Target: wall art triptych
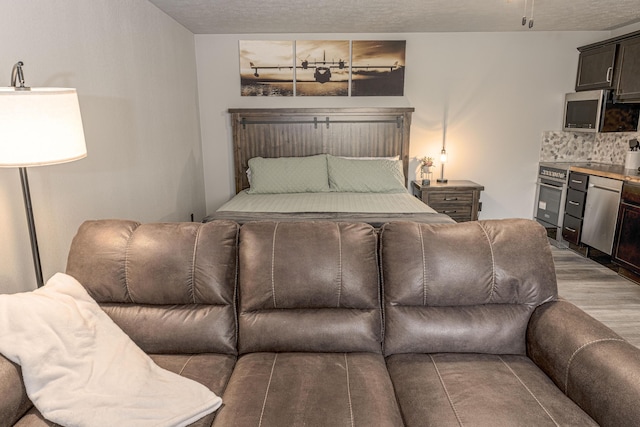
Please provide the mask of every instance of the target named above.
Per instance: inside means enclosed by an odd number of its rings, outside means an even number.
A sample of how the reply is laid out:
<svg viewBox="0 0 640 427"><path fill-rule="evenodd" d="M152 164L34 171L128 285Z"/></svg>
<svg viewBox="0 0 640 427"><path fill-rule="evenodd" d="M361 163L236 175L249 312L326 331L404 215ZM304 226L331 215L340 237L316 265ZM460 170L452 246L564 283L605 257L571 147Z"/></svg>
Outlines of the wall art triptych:
<svg viewBox="0 0 640 427"><path fill-rule="evenodd" d="M381 41L357 40L352 41L336 40L286 41L243 41L239 45L241 84L241 96L403 96L405 64L405 52L406 40Z"/></svg>

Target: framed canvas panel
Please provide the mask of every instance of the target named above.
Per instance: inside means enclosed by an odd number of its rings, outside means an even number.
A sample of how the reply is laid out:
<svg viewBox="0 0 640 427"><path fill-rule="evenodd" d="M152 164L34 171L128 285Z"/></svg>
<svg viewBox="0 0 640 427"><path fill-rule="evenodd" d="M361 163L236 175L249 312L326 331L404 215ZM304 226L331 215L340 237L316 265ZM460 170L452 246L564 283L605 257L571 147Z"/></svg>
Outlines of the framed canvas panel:
<svg viewBox="0 0 640 427"><path fill-rule="evenodd" d="M353 40L352 45L351 72L351 96L403 96L404 90L405 54L406 40L384 41Z"/></svg>
<svg viewBox="0 0 640 427"><path fill-rule="evenodd" d="M239 42L241 91L241 96L294 96L294 58L293 41L260 41L242 40Z"/></svg>
<svg viewBox="0 0 640 427"><path fill-rule="evenodd" d="M296 96L348 96L349 90L349 40L313 40L311 41L296 41L295 50L296 54L295 89Z"/></svg>

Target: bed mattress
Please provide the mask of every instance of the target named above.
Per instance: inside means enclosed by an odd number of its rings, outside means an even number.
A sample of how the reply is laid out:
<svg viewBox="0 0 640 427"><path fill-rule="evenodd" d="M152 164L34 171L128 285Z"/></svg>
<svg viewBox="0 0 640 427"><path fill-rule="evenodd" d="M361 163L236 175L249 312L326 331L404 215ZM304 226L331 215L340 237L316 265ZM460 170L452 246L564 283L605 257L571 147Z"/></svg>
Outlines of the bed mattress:
<svg viewBox="0 0 640 427"><path fill-rule="evenodd" d="M246 190L239 193L215 212L205 218L205 222L217 219L229 219L240 223L259 220L290 221L303 220L324 220L365 222L378 226L390 221L401 220L435 223L454 222L448 215L440 214L408 193L343 193L337 192L315 193L261 194L249 194Z"/></svg>

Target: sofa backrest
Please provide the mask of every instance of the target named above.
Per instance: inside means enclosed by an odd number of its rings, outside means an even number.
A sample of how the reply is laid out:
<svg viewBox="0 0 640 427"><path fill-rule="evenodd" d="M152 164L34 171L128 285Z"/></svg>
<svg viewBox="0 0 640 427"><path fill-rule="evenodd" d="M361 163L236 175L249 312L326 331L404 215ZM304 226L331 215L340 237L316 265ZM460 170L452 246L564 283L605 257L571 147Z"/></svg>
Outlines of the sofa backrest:
<svg viewBox="0 0 640 427"><path fill-rule="evenodd" d="M451 224L425 224L398 222L383 225L380 238L382 271L385 300L385 354L408 353L468 352L502 354L525 354L527 325L534 307L558 297L553 260L545 230L532 220L509 219Z"/></svg>
<svg viewBox="0 0 640 427"><path fill-rule="evenodd" d="M76 278L119 326L147 353L196 353L211 352L237 355L237 327L235 302L238 224L227 221L216 221L205 224L195 223L172 223L140 224L132 221L112 220L100 220L83 223L72 242L67 265L67 274Z"/></svg>
<svg viewBox="0 0 640 427"><path fill-rule="evenodd" d="M324 222L257 222L244 224L240 230L238 288L239 298L239 353L264 351L353 352L363 351L381 353L382 324L377 251L377 233L367 224Z"/></svg>

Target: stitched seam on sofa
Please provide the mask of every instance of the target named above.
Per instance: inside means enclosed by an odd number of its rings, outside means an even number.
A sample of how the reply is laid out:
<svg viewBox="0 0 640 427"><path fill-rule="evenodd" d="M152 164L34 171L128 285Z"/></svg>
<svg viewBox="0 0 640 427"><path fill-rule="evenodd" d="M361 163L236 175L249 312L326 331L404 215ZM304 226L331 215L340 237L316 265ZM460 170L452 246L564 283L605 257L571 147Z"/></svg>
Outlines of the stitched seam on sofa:
<svg viewBox="0 0 640 427"><path fill-rule="evenodd" d="M424 244L424 240L422 228L419 224L417 224L420 240L422 256L422 264L423 266L422 270L423 276L422 280L423 286L423 306L427 306L427 298L428 294L427 287L427 276L426 257Z"/></svg>
<svg viewBox="0 0 640 427"><path fill-rule="evenodd" d="M271 278L272 296L274 308L277 308L275 288L275 277L274 279L275 271L275 254L276 236L279 223L276 222L273 233L272 242L271 268Z"/></svg>
<svg viewBox="0 0 640 427"><path fill-rule="evenodd" d="M342 249L341 230L339 224L336 223L336 227L338 232L338 253L339 257L338 262L338 296L337 307L340 307L342 291L343 282L342 271Z"/></svg>
<svg viewBox="0 0 640 427"><path fill-rule="evenodd" d="M493 245L485 228L480 222L476 222L483 232L487 240L489 247L491 256L492 266L492 280L491 289L489 297L489 302L491 302L495 293L496 283L496 273L495 258L494 254Z"/></svg>
<svg viewBox="0 0 640 427"><path fill-rule="evenodd" d="M544 405L540 401L537 397L524 382L511 367L506 363L502 357L498 355L499 360L504 364L511 373L520 383L534 399L555 425L559 427L558 423Z"/></svg>
<svg viewBox="0 0 640 427"><path fill-rule="evenodd" d="M463 423L462 423L456 408L454 404L446 386L440 372L434 359L432 355L429 355L444 392L457 421L459 426L463 426Z"/></svg>
<svg viewBox="0 0 640 427"><path fill-rule="evenodd" d="M129 236L126 245L125 249L124 272L125 297L131 302L136 303L133 299L129 290L129 267L130 247L133 239L133 235L136 231L134 229Z"/></svg>
<svg viewBox="0 0 640 427"><path fill-rule="evenodd" d="M185 362L183 365L183 366L178 373L180 375L182 375L184 370L189 363L192 359L194 356L195 355L191 355Z"/></svg>
<svg viewBox="0 0 640 427"><path fill-rule="evenodd" d="M202 227L203 226L199 226L197 230L194 243L191 268L190 281L188 287L191 298L193 303L196 304L195 289L195 273L196 269L195 267L197 256L197 250L200 238Z"/></svg>
<svg viewBox="0 0 640 427"><path fill-rule="evenodd" d="M350 417L351 427L354 427L355 423L354 424L354 419L352 403L351 392L350 388L349 371L347 353L344 353L345 365L346 381L347 389L348 401L349 405Z"/></svg>
<svg viewBox="0 0 640 427"><path fill-rule="evenodd" d="M238 270L239 260L239 226L236 226L235 241L234 240L235 256L234 276L233 293L233 298L232 302L234 319L235 325L235 346L234 354L238 355L238 347L239 325L238 302L238 280L239 274Z"/></svg>
<svg viewBox="0 0 640 427"><path fill-rule="evenodd" d="M380 314L379 318L381 327L380 344L382 354L384 354L384 340L386 328L385 321L384 323L386 308L386 304L383 300L385 286L384 281L383 267L381 259L382 249L382 228L379 232L373 229L369 232L374 238L374 245L376 249L375 254L375 261L377 268L378 266L377 277L378 282L377 299L378 307L380 307Z"/></svg>
<svg viewBox="0 0 640 427"><path fill-rule="evenodd" d="M586 343L581 346L575 350L568 360L565 373L564 390L565 396L568 391L568 385L569 373L570 367L574 359L580 351L581 352L584 348L596 343L613 341L614 342L625 342L625 339L615 338L604 338L602 339L594 340Z"/></svg>
<svg viewBox="0 0 640 427"><path fill-rule="evenodd" d="M260 416L259 421L258 427L262 425L263 418L269 391L273 375L275 368L276 363L278 354L277 353L274 355L274 359L273 361L269 379L268 381L267 388L265 392L265 396L264 398Z"/></svg>

